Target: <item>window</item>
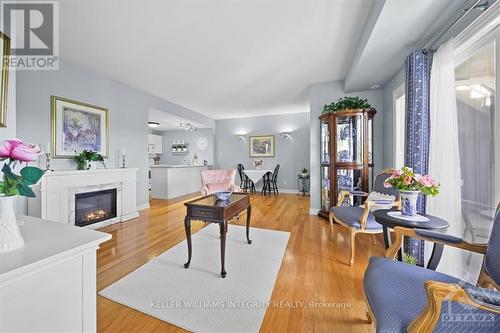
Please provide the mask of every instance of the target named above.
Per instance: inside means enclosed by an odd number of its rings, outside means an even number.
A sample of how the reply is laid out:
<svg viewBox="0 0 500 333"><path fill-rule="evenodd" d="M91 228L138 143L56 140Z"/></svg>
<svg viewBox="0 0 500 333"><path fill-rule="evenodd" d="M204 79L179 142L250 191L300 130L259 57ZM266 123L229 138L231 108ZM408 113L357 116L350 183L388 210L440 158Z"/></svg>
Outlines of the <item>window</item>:
<svg viewBox="0 0 500 333"><path fill-rule="evenodd" d="M494 31L458 56L455 72L457 102L459 146L461 177L462 234L466 240L479 243L484 243L488 241L493 222L494 214L499 195L497 186L500 176L497 163L500 140L498 135L500 128L498 120L495 116L496 110L495 100L497 96L496 87L497 76L495 69L495 62L499 60L495 58L496 48L495 37L499 33ZM462 256L462 261L465 271L477 278L482 262L482 256L464 252Z"/></svg>
<svg viewBox="0 0 500 333"><path fill-rule="evenodd" d="M405 118L406 114L405 89L405 85L403 84L395 90L393 94L394 129L394 168L400 168L404 166L405 156Z"/></svg>

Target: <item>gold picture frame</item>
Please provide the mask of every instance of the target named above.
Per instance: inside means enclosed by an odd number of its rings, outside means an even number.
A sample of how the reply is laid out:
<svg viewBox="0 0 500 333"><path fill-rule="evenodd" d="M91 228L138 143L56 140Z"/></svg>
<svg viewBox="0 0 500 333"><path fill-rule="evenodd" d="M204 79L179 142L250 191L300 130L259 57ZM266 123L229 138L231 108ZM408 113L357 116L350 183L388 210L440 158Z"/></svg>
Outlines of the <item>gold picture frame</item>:
<svg viewBox="0 0 500 333"><path fill-rule="evenodd" d="M7 110L8 88L8 82L9 72L8 59L10 55L10 38L1 32L0 31L1 47L0 53L1 55L1 66L0 94L0 127L7 127Z"/></svg>
<svg viewBox="0 0 500 333"><path fill-rule="evenodd" d="M256 158L275 157L275 135L260 135L258 136L249 136L249 156L252 158Z"/></svg>
<svg viewBox="0 0 500 333"><path fill-rule="evenodd" d="M83 150L94 151L100 154L105 158L109 158L109 117L107 108L102 107L57 96L51 96L51 153L53 158L72 158Z"/></svg>

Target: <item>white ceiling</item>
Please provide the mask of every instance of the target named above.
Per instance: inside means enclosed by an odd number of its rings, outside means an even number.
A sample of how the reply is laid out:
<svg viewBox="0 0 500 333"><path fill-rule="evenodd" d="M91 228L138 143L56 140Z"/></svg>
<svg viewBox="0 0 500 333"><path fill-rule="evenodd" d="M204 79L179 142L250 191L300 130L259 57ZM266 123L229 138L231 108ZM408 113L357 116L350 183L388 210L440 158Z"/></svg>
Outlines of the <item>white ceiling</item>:
<svg viewBox="0 0 500 333"><path fill-rule="evenodd" d="M345 81L346 91L357 91L369 89L373 85L385 85L403 66L405 57L414 49L424 47L425 43L455 16L468 0L386 0L380 1L381 7L378 12L372 11L369 15L376 15L375 19L370 17L371 24L366 26L363 32L363 42L359 45L351 67Z"/></svg>
<svg viewBox="0 0 500 333"><path fill-rule="evenodd" d="M161 124L153 130L157 131L180 130L179 123L188 123L198 128L209 128L209 126L200 123L194 122L188 119L180 117L175 116L160 110L152 109L148 109L148 121L153 121L158 122Z"/></svg>
<svg viewBox="0 0 500 333"><path fill-rule="evenodd" d="M173 0L163 1L145 0L141 1L125 0L60 0L60 47L62 59L94 70L105 75L213 118L224 118L309 111L307 88L311 83L344 79L373 0Z"/></svg>
<svg viewBox="0 0 500 333"><path fill-rule="evenodd" d="M218 119L309 111L308 86L313 83L345 79L346 90L350 92L364 90L376 85L384 86L403 65L405 56L413 49L421 47L459 12L466 0L208 0L66 0L60 2L60 47L62 59L78 64L212 118Z"/></svg>

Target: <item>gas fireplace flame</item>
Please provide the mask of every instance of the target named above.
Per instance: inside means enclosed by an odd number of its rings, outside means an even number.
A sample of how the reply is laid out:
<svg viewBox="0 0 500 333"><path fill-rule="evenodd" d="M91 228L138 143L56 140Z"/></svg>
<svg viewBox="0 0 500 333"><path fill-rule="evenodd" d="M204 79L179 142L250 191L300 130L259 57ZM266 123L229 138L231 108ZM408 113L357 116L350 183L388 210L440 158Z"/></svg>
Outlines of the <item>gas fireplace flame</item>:
<svg viewBox="0 0 500 333"><path fill-rule="evenodd" d="M103 209L98 209L94 210L85 214L85 220L86 222L90 222L98 220L101 220L107 217L111 216L110 211Z"/></svg>

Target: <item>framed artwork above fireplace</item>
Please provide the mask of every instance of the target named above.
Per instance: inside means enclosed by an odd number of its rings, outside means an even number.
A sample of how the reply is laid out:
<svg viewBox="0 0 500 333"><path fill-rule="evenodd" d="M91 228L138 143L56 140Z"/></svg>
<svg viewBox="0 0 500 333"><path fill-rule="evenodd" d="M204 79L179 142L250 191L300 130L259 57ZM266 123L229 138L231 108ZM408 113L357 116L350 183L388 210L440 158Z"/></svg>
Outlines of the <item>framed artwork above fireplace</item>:
<svg viewBox="0 0 500 333"><path fill-rule="evenodd" d="M68 99L52 95L51 100L52 115L51 113L52 139L52 156L55 158L72 158L84 150L96 152L107 158L109 149L109 130L108 109L101 107Z"/></svg>

